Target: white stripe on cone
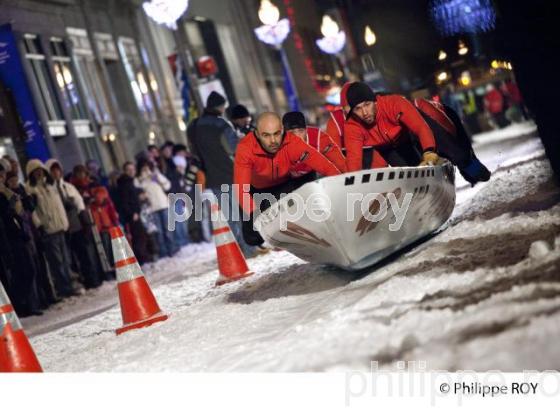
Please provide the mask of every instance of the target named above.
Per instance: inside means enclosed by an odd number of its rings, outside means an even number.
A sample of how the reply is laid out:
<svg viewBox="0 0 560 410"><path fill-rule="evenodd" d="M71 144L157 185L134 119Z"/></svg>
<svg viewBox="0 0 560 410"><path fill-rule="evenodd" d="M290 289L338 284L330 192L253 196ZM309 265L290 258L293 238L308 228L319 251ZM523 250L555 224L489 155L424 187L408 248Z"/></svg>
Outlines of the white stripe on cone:
<svg viewBox="0 0 560 410"><path fill-rule="evenodd" d="M136 259L124 235L116 238L112 239L112 248L116 266L119 261L123 261L132 258ZM143 277L144 275L138 263L136 262L124 266L116 268L116 274L118 283L126 282L139 277Z"/></svg>
<svg viewBox="0 0 560 410"><path fill-rule="evenodd" d="M12 306L12 311L4 313L0 313L0 333L1 335L4 329L7 324L11 324L14 331L22 329L22 325ZM0 307L5 306L11 306L11 302L8 297L2 284L0 282Z"/></svg>

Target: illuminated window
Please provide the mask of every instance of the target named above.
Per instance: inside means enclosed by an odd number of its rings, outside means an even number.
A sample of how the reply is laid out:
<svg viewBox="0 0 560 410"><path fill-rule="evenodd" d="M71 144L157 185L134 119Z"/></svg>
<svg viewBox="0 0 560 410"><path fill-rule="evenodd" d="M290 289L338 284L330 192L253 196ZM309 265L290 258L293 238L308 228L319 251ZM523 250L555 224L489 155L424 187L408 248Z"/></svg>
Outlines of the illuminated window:
<svg viewBox="0 0 560 410"><path fill-rule="evenodd" d="M50 39L50 44L56 79L56 81L61 91L64 105L68 108L71 113L72 119L76 120L88 118L87 112L81 98L72 72L71 61L65 45L62 39L54 37Z"/></svg>
<svg viewBox="0 0 560 410"><path fill-rule="evenodd" d="M39 92L39 96L47 115L48 121L62 121L64 119L61 107L57 98L55 88L49 73L43 50L38 36L31 34L25 34L24 39L25 57L30 63L33 77L30 81L34 82Z"/></svg>
<svg viewBox="0 0 560 410"><path fill-rule="evenodd" d="M80 81L84 89L87 108L89 109L98 124L113 123L113 121L109 107L109 99L103 86L98 69L95 63L92 49L85 30L72 28L68 28L67 31L70 39L73 45L73 52L76 65L76 71Z"/></svg>
<svg viewBox="0 0 560 410"><path fill-rule="evenodd" d="M142 67L141 57L133 39L121 37L118 43L124 65L133 93L137 105L144 117L148 122L152 122L156 121L155 106L150 95L149 86L156 97L159 95L157 82L152 72L148 71L149 78L146 78Z"/></svg>

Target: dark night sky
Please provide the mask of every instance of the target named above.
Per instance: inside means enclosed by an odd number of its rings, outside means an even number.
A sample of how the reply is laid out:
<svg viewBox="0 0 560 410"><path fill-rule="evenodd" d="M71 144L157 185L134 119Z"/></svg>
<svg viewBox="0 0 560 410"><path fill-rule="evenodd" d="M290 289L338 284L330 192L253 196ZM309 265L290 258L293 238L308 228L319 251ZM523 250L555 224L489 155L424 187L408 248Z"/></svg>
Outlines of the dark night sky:
<svg viewBox="0 0 560 410"><path fill-rule="evenodd" d="M325 10L334 7L339 7L347 11L349 25L351 26L359 53L364 53L367 49L363 39L363 31L366 24L370 25L377 35L377 43L372 49L373 56L377 64L383 71L387 80L392 83L393 87L398 86L398 77L406 77L412 82L417 82L421 83L431 78L437 66L437 53L439 49L445 42L437 33L429 17L428 10L428 0L316 0L317 4Z"/></svg>

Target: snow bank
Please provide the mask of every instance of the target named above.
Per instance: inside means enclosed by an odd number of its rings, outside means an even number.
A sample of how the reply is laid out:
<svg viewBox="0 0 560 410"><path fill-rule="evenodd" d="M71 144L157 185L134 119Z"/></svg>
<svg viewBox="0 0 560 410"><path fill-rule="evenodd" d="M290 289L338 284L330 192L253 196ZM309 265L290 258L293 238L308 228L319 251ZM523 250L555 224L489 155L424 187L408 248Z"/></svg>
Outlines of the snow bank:
<svg viewBox="0 0 560 410"><path fill-rule="evenodd" d="M512 124L501 129L481 133L473 135L473 142L479 145L507 141L505 140L520 138L536 134L537 130L536 124L532 121L521 122L523 123Z"/></svg>

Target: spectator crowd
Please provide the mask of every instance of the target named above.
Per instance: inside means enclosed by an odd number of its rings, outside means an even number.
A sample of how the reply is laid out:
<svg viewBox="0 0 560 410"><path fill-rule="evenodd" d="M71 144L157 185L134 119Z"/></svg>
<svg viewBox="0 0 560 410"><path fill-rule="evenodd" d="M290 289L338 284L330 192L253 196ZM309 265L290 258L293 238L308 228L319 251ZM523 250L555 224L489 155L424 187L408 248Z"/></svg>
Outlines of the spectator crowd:
<svg viewBox="0 0 560 410"><path fill-rule="evenodd" d="M190 220L176 223L174 231L168 230L168 193L194 194L195 189L202 189L195 184L205 182L195 157L190 154L186 146L168 141L160 147L152 145L136 156L136 162L126 162L120 171L105 176L96 160L89 160L67 172L56 158L44 162L32 158L23 167L13 158L7 155L0 159L0 279L19 317L41 314L46 308L66 298L83 294L85 290L99 287L103 282L116 279L109 232L112 227L121 226L127 237L140 264L144 264L175 255L181 248L191 242L210 241L209 229L203 230L199 221ZM182 214L184 204L178 200L176 211Z"/></svg>

